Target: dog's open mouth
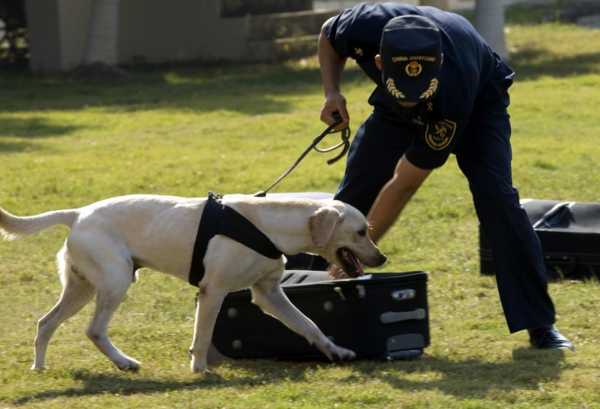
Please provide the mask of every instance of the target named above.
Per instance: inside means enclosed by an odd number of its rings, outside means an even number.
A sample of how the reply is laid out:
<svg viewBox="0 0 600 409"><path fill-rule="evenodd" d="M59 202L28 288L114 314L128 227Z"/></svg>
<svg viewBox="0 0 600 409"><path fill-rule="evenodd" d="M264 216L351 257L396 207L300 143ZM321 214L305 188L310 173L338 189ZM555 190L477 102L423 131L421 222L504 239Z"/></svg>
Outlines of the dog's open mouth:
<svg viewBox="0 0 600 409"><path fill-rule="evenodd" d="M348 276L353 277L357 277L365 273L364 272L362 266L358 259L351 250L345 247L343 247L337 250L336 254L341 263L341 267Z"/></svg>

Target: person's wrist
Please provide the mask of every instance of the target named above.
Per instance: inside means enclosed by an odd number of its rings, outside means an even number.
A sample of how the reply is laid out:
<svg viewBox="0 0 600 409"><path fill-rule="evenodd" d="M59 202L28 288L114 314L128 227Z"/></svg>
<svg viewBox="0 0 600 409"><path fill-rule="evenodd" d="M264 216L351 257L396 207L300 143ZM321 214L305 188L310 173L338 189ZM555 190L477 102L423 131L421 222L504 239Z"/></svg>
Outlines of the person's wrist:
<svg viewBox="0 0 600 409"><path fill-rule="evenodd" d="M327 100L331 100L340 98L341 96L341 92L337 89L334 89L330 90L326 90L325 93L325 97Z"/></svg>

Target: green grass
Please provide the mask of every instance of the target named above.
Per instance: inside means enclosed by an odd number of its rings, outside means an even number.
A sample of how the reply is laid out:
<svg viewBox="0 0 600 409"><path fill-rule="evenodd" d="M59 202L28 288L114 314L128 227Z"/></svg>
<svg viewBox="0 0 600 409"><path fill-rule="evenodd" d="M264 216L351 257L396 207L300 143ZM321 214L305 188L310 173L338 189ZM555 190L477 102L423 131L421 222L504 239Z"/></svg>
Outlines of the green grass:
<svg viewBox="0 0 600 409"><path fill-rule="evenodd" d="M111 335L118 346L144 363L139 374L120 374L83 335L91 310L90 305L59 329L50 345L47 362L51 369L43 373L30 372L35 321L54 304L61 288L55 273L53 254L59 249L67 231L60 226L23 240L0 243L0 407L63 408L503 408L600 408L600 325L600 287L597 282L566 282L551 285L561 330L577 344L578 352L564 356L528 350L526 334L508 335L493 279L478 275L477 223L466 183L453 160L430 177L381 246L391 259L384 271L429 270L429 288L432 343L421 360L410 362L360 362L340 365L243 361L218 366L210 377L190 375L186 350L191 340L194 290L186 283L146 270L112 321ZM89 84L64 78L6 74L0 78L0 204L18 215L58 208L78 206L117 194L146 193L204 196L207 191L252 193L263 188L282 172L324 126L317 121L322 100L315 60L279 65L164 69L134 72L132 81L119 84ZM523 197L600 201L599 141L600 67L598 32L559 24L541 24L533 26L511 25L509 34L512 62L521 75L512 92L514 179ZM325 166L323 156L311 154L283 184L279 191L334 191L343 171L343 163ZM373 86L352 66L344 78L354 128L369 114L366 98Z"/></svg>

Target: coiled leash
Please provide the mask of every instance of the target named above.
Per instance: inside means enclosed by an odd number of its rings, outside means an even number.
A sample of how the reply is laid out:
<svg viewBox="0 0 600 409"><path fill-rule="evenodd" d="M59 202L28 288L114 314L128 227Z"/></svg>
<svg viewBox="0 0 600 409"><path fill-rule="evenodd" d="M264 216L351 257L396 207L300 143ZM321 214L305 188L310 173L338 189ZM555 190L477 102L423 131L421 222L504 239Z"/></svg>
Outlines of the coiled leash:
<svg viewBox="0 0 600 409"><path fill-rule="evenodd" d="M327 164L331 165L343 157L348 151L350 144L350 138L351 132L349 126L338 131L333 130L344 121L338 112L333 112L334 123L326 128L321 134L317 136L293 164L282 174L265 190L257 192L254 196L257 197L265 197L267 193L277 185L295 169L311 150L314 150L320 153L327 153L343 147L340 153L336 156L327 160ZM327 135L336 133L340 132L341 142L333 146L325 148L320 148L318 145Z"/></svg>

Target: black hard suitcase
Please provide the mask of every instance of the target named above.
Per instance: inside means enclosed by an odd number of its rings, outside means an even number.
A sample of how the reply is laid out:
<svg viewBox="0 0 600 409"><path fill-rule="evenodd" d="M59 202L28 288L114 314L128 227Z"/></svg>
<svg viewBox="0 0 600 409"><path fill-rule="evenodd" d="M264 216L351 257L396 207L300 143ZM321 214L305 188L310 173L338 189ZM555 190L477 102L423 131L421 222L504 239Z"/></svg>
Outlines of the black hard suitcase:
<svg viewBox="0 0 600 409"><path fill-rule="evenodd" d="M527 213L530 221L541 242L549 280L570 279L583 279L595 277L600 278L600 203L563 202L552 200L523 199L521 204ZM480 270L483 275L494 275L493 259L488 242L480 226L479 232L480 242Z"/></svg>
<svg viewBox="0 0 600 409"><path fill-rule="evenodd" d="M430 342L427 297L427 274L423 272L397 273L375 273L352 279L332 280L325 271L285 271L281 282L285 292L292 302L297 307L318 325L321 330L337 344L355 351L358 359L403 359L419 357ZM228 294L225 300L215 327L213 343L220 352L228 357L250 359L261 358L287 360L325 360L325 356L302 337L294 333L277 320L265 314L252 303L249 289Z"/></svg>

